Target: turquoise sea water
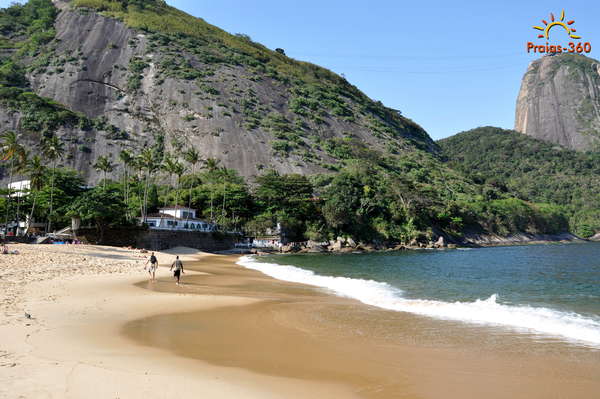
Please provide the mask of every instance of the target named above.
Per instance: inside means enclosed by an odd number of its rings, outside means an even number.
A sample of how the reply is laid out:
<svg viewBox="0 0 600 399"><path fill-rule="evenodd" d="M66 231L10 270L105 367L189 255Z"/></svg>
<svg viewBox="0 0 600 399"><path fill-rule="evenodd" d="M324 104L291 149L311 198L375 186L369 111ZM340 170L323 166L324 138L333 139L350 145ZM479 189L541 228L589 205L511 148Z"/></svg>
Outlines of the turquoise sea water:
<svg viewBox="0 0 600 399"><path fill-rule="evenodd" d="M239 262L244 266L259 270L276 278L319 286L339 295L355 298L367 304L390 310L409 312L440 319L458 320L467 323L490 325L551 336L600 348L600 243L584 243L482 248L459 250L408 251L367 254L311 255L286 255L254 258L246 257Z"/></svg>

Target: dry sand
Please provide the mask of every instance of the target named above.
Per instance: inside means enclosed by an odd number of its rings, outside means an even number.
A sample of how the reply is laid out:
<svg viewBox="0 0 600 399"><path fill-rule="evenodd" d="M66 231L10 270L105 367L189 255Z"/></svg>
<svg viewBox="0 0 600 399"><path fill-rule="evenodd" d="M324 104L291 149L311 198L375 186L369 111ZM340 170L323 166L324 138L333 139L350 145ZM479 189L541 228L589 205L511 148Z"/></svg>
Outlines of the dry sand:
<svg viewBox="0 0 600 399"><path fill-rule="evenodd" d="M322 397L353 397L348 388L331 383L309 382L257 374L241 369L219 367L178 356L166 350L137 345L120 333L123 324L140 317L148 317L173 311L195 311L252 303L248 298L220 296L191 297L184 294L160 294L135 287L134 283L148 280L143 266L148 255L136 251L99 246L11 245L10 250L17 249L21 254L0 256L0 298L2 305L0 317L0 398L277 398L306 398L311 391ZM193 254L201 257L202 253L184 248L174 250L185 262ZM157 253L161 267L174 259L173 253ZM174 285L167 268L160 267L157 274L169 284ZM196 274L190 270L185 277ZM25 312L31 315L31 319L25 317Z"/></svg>
<svg viewBox="0 0 600 399"><path fill-rule="evenodd" d="M168 266L178 253L186 265L182 286L176 287L167 267L158 268L158 282L151 283L142 267L148 255L125 249L91 246L15 246L22 254L0 256L0 398L354 398L593 398L600 390L600 353L558 343L540 343L528 337L495 334L490 330L375 309L307 286L277 281L252 270L243 269L234 264L236 257L208 255L184 247L158 254L160 266Z"/></svg>

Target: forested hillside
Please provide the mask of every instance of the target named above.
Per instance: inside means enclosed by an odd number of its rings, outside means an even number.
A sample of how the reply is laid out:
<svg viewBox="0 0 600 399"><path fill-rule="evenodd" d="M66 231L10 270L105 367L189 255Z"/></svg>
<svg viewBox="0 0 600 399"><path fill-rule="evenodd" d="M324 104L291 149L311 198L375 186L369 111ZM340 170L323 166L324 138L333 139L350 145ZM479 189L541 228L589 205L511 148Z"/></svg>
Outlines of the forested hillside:
<svg viewBox="0 0 600 399"><path fill-rule="evenodd" d="M572 231L585 237L590 236L596 231L600 231L600 153L596 152L583 153L570 150L512 131L491 127L482 127L458 134L438 142L450 167L465 174L478 184L486 184L494 189L488 196L512 195L527 201L560 205L569 222Z"/></svg>
<svg viewBox="0 0 600 399"><path fill-rule="evenodd" d="M34 182L27 197L14 201L3 195L0 211L10 222L28 214L62 228L75 215L100 227L128 224L164 205L188 205L199 210L200 216L218 223L224 229L237 228L256 235L280 223L291 239L330 239L341 235L377 243L425 242L443 234L460 239L464 232L507 234L516 232L553 233L568 230L562 211L555 206L524 201L489 184L478 183L440 161L439 148L421 127L395 110L369 98L342 77L321 67L289 58L283 49L270 50L244 35L233 35L156 0L83 0L67 1L33 0L0 10L0 124L3 183L26 177Z"/></svg>

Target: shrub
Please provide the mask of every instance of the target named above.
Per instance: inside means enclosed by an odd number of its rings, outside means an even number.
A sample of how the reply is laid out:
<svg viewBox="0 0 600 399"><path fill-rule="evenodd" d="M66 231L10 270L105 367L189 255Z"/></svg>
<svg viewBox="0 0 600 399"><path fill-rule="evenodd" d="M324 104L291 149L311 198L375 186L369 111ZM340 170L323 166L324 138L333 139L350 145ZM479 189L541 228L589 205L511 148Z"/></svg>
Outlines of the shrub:
<svg viewBox="0 0 600 399"><path fill-rule="evenodd" d="M288 143L287 141L281 140L276 140L271 143L272 148L276 154L285 154L292 150L293 146Z"/></svg>
<svg viewBox="0 0 600 399"><path fill-rule="evenodd" d="M25 72L22 67L11 60L5 60L0 66L0 85L8 86L13 87L22 87L27 86L28 82L25 76Z"/></svg>

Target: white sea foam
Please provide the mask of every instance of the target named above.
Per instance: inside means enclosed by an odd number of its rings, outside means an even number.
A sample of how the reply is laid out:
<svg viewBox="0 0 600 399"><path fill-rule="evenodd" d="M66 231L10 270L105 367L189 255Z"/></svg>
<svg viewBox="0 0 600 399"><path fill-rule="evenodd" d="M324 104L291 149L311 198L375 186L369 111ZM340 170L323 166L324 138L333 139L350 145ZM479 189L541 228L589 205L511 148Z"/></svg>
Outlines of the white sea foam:
<svg viewBox="0 0 600 399"><path fill-rule="evenodd" d="M473 302L448 302L433 300L424 300L403 298L402 291L384 282L343 277L324 276L316 274L311 271L292 266L260 262L250 256L244 256L238 262L241 266L257 270L277 279L312 285L329 289L335 294L356 299L366 304L390 310L408 312L442 319L455 320L479 324L504 326L527 332L548 335L600 347L600 320L596 320L574 313L565 312L542 307L504 305L498 302L496 293L485 300L477 300Z"/></svg>

